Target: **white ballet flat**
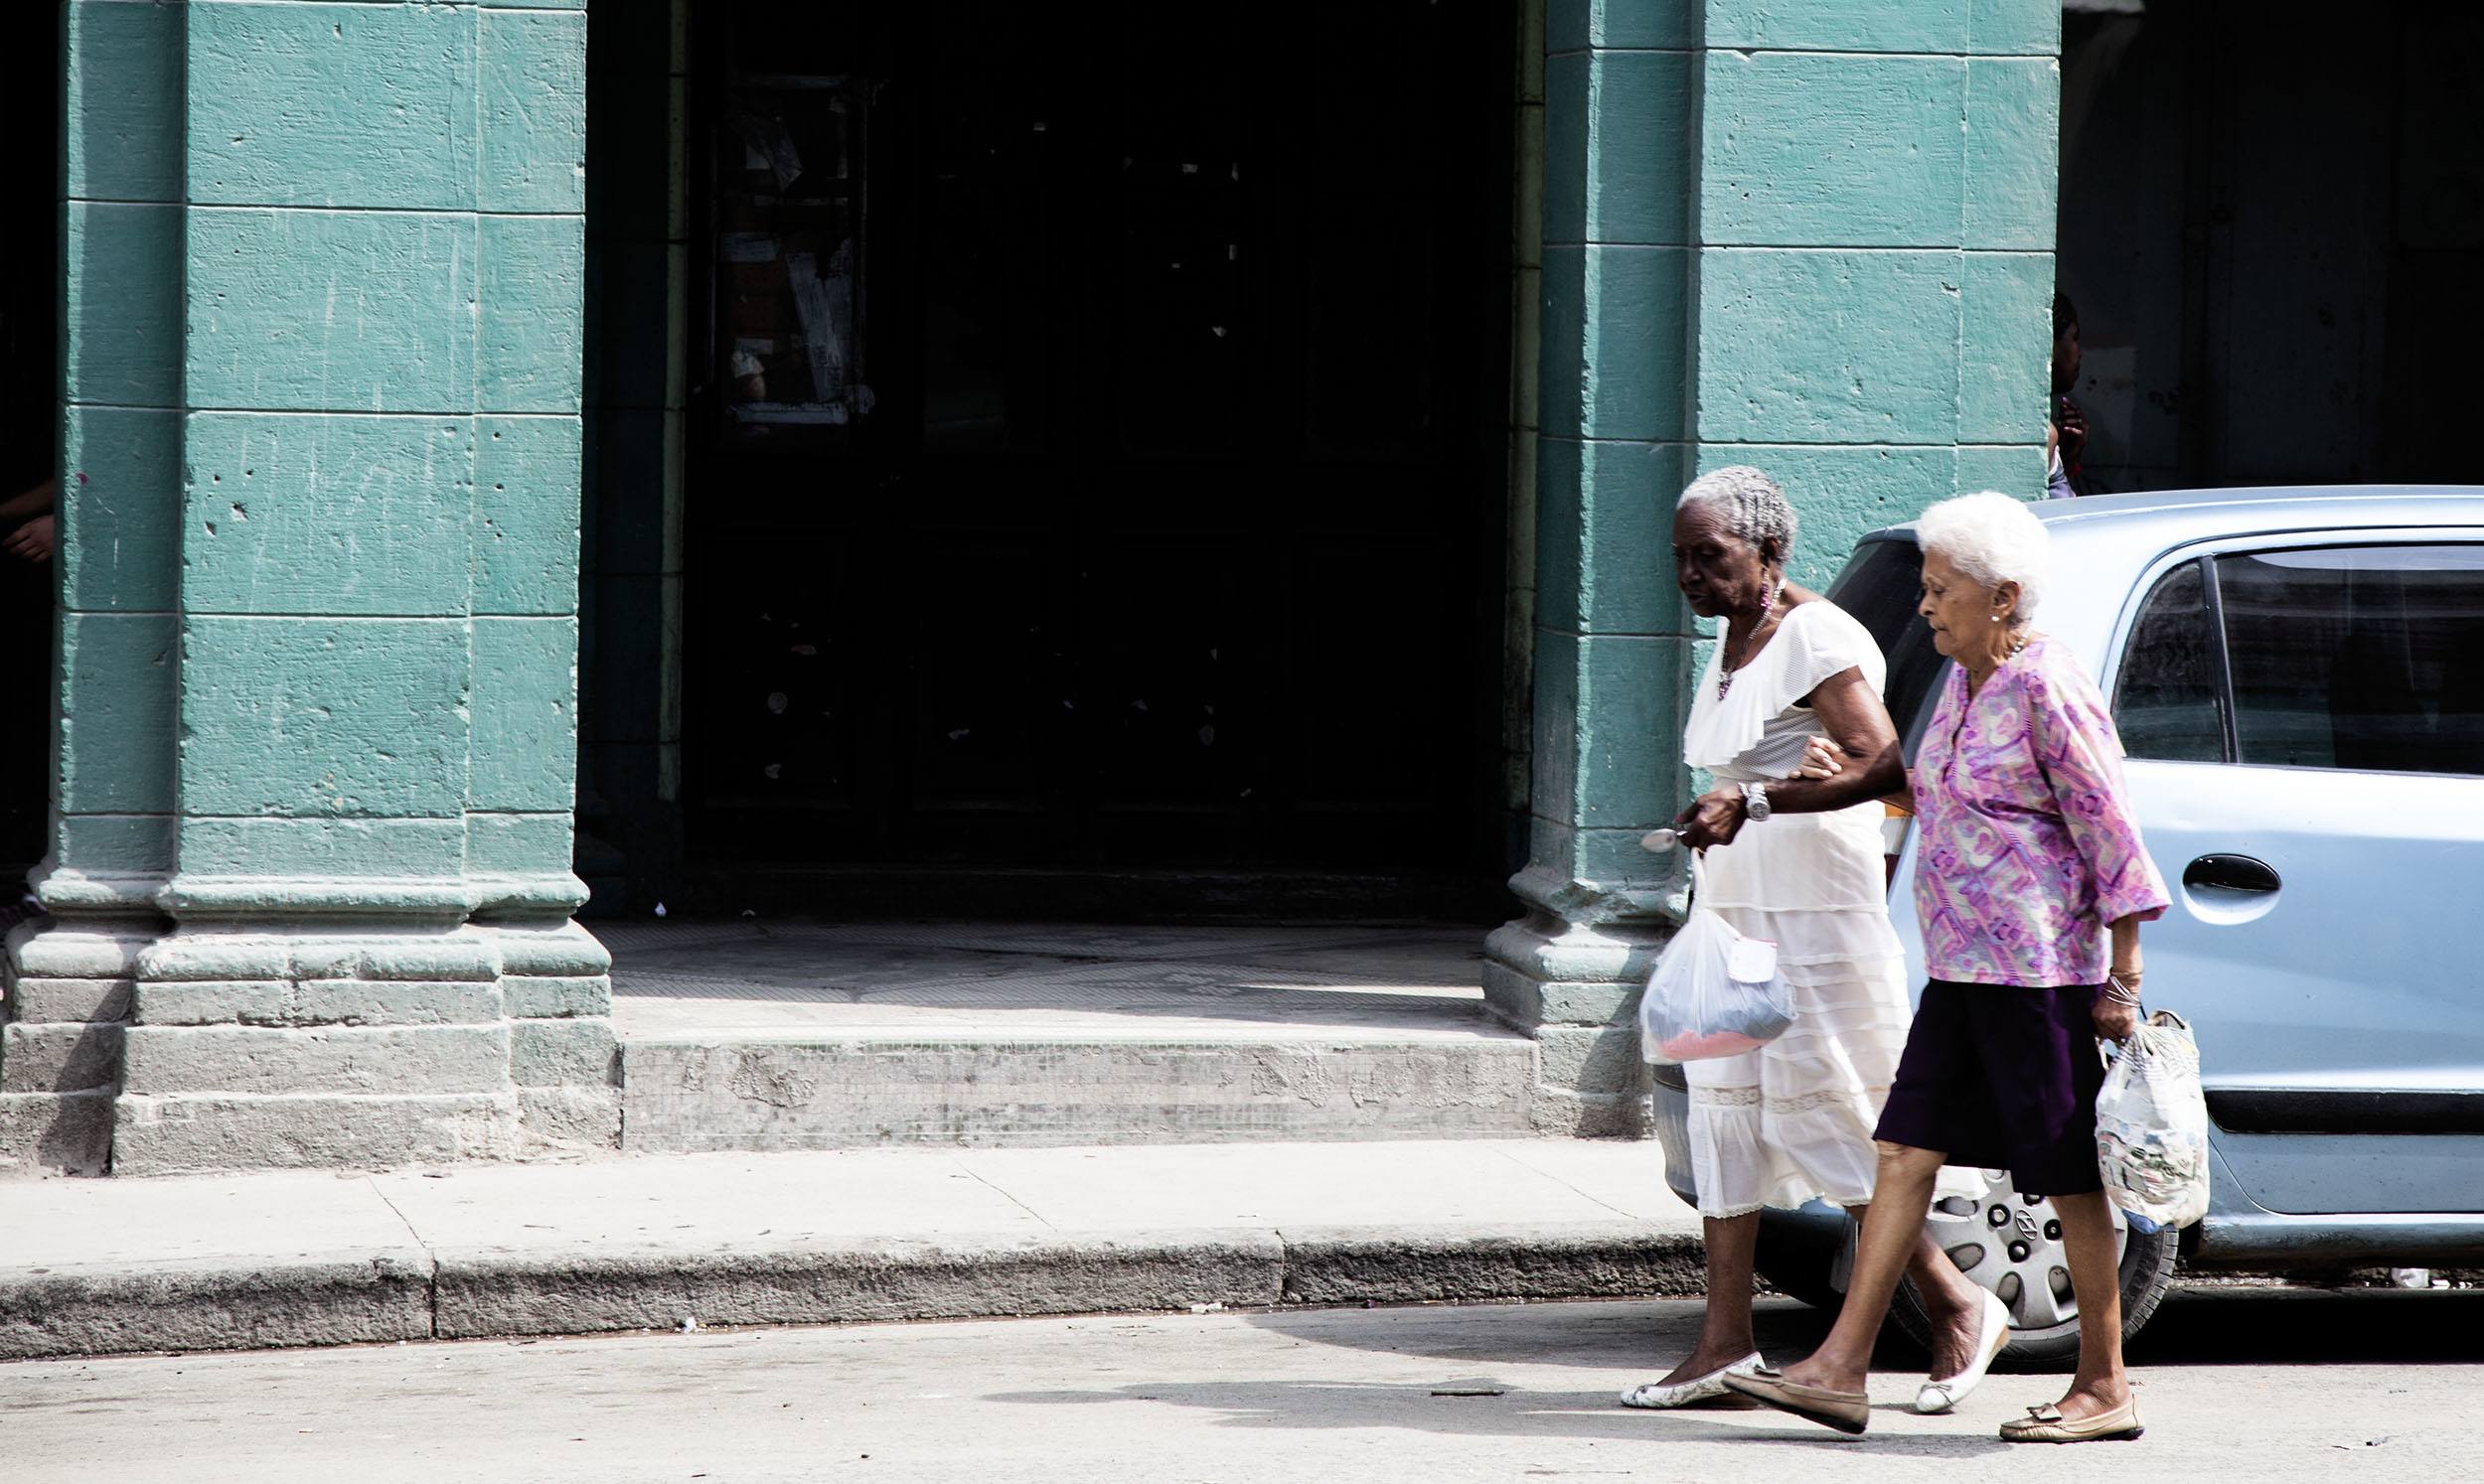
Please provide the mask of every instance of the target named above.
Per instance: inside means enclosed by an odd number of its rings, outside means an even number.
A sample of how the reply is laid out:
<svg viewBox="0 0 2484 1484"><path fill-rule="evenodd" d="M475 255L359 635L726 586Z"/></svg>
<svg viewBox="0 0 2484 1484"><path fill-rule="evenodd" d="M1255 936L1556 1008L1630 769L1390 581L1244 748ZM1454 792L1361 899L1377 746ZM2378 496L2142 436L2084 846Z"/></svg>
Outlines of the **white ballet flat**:
<svg viewBox="0 0 2484 1484"><path fill-rule="evenodd" d="M1652 1410L1674 1409L1733 1395L1723 1379L1730 1374L1749 1374L1762 1368L1764 1363L1760 1354L1755 1352L1711 1373L1672 1385L1649 1383L1623 1392L1619 1400L1624 1407Z"/></svg>
<svg viewBox="0 0 2484 1484"><path fill-rule="evenodd" d="M1986 1374L1990 1365L2008 1342L2010 1310L1989 1290L1982 1292L1983 1305L1975 1358L1965 1370L1950 1378L1928 1381L1920 1390L1914 1406L1914 1411L1924 1414L1947 1413L1973 1390Z"/></svg>

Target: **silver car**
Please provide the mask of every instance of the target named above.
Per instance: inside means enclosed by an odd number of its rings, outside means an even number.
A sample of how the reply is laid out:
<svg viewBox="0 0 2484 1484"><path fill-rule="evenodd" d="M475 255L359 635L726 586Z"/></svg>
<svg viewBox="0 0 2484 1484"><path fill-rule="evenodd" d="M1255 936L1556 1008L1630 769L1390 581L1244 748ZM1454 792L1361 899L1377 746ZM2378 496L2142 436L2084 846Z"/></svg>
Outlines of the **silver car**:
<svg viewBox="0 0 2484 1484"><path fill-rule="evenodd" d="M2184 1265L2291 1271L2474 1261L2484 1253L2484 952L2464 936L2484 925L2484 488L2362 488L2174 492L2040 504L2054 548L2038 627L2075 648L2111 700L2145 840L2176 901L2143 935L2151 1005L2177 1010L2196 1028L2212 1121L2212 1201L2206 1220L2184 1233L2122 1234L2125 1330L2136 1333ZM2007 1301L2016 1322L2010 1356L2023 1363L2065 1362L2076 1354L2076 1307L2050 1206L2015 1192L2005 1171L1947 1171L1930 1220L1959 1267ZM1913 756L1944 667L1915 611L1920 558L1910 526L1865 536L1829 594L1874 633L1889 660L1887 702ZM1816 1205L1764 1222L1760 1265L1779 1288L1816 1302L1835 1303L1852 1244L1842 1213ZM1691 1200L1679 1069L1657 1067L1654 1106L1671 1184ZM1890 904L1917 985L1924 980L1908 841L1892 833L1898 852ZM1920 1340L1926 1329L1909 1290L1895 1312Z"/></svg>

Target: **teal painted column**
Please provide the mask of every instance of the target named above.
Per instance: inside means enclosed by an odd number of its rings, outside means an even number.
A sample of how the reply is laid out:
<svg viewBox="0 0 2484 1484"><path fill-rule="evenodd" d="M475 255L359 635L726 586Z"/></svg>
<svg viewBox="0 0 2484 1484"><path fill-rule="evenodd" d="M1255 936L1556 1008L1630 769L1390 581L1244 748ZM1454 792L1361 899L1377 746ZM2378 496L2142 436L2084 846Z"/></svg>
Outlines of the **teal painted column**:
<svg viewBox="0 0 2484 1484"><path fill-rule="evenodd" d="M1632 1024L1638 989L1682 908L1681 864L1636 844L1687 801L1695 782L1680 765L1679 726L1706 634L1679 604L1669 569L1673 498L1697 472L1754 462L1779 477L1805 516L1795 578L1824 582L1859 530L1907 518L1963 487L2040 492L2056 161L2058 7L2022 0L1835 4L1746 0L1555 0L1548 23L1531 861L1511 883L1529 911L1490 937L1484 988L1494 1012L1538 1038L1541 1122L1584 1134L1636 1132L1646 1084Z"/></svg>
<svg viewBox="0 0 2484 1484"><path fill-rule="evenodd" d="M1996 488L2031 499L2042 494L2058 158L2060 5L2044 0L1778 4L1765 0L1708 0L1698 70L1701 103L1692 426L1695 474L1733 464L1756 464L1777 478L1803 515L1794 580L1825 583L1860 532L1909 518L1948 494Z"/></svg>
<svg viewBox="0 0 2484 1484"><path fill-rule="evenodd" d="M80 961L126 992L110 1149L115 1170L404 1161L613 1144L618 1130L605 953L567 918L583 892L568 868L574 770L585 19L582 7L194 2L184 6L71 4L71 192L125 109L163 206L106 212L72 199L72 457L83 426L79 324L100 323L107 344L145 353L154 380L99 401L140 406L157 456L103 488L136 504L72 508L64 574L93 574L97 605L151 603L141 629L66 630L61 834L44 890L63 926L16 949L20 974ZM127 283L126 322L80 322L77 304ZM167 87L138 88L138 56Z"/></svg>
<svg viewBox="0 0 2484 1484"><path fill-rule="evenodd" d="M1495 1014L1534 1033L1539 1045L1538 1122L1549 1130L1605 1135L1637 1130L1644 1075L1627 1013L1669 925L1673 891L1662 862L1637 847L1638 835L1673 812L1681 792L1677 714L1690 638L1663 561L1667 538L1660 517L1687 469L1687 351L1692 342L1690 204L1696 189L1693 12L1684 4L1553 0L1546 29L1532 785L1529 863L1510 883L1529 911L1489 939L1484 989Z"/></svg>
<svg viewBox="0 0 2484 1484"><path fill-rule="evenodd" d="M7 942L8 1023L0 1028L0 1165L99 1172L107 1161L133 962L161 925L154 896L172 871L173 740L177 702L181 378L183 11L175 7L76 0L62 7L65 86L63 380L54 806L51 850L32 883L53 916L49 932L22 926Z"/></svg>

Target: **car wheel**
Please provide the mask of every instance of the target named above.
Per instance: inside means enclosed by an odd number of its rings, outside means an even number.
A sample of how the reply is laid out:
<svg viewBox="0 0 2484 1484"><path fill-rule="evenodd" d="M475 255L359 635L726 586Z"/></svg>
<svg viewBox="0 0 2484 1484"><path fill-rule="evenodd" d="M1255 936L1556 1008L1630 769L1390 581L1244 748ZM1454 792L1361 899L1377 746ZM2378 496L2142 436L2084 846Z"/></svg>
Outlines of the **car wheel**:
<svg viewBox="0 0 2484 1484"><path fill-rule="evenodd" d="M2078 1302L2068 1279L2067 1257L2051 1201L2018 1193L2008 1171L1985 1170L1986 1189L1980 1200L1951 1195L1935 1202L1926 1228L1968 1278L2000 1297L2011 1311L2013 1332L1998 1364L2022 1369L2067 1370L2075 1366L2078 1350ZM2130 1230L2114 1210L2124 1339L2138 1333L2171 1286L2179 1234L2169 1229L2147 1234ZM1902 1282L1892 1308L1900 1324L1916 1342L1929 1348L1933 1330L1913 1283Z"/></svg>

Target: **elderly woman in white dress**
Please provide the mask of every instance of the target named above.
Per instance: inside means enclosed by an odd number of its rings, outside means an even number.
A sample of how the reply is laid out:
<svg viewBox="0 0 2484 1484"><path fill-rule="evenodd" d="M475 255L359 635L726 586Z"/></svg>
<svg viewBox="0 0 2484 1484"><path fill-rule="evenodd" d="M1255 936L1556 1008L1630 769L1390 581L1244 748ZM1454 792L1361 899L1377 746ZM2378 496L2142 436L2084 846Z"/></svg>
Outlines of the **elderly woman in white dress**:
<svg viewBox="0 0 2484 1484"><path fill-rule="evenodd" d="M1874 1196L1874 1129L1904 1047L1910 1015L1903 951L1887 917L1881 805L1871 798L1827 812L1775 815L1768 788L1800 773L1810 739L1824 737L1854 756L1877 756L1896 736L1881 699L1886 664L1871 634L1834 604L1785 579L1797 519L1782 490L1760 470L1735 466L1700 477L1680 495L1672 535L1677 584L1694 614L1725 621L1684 728L1684 762L1709 772L1717 786L1682 815L1683 844L1704 849L1704 903L1743 935L1775 941L1796 1007L1791 1027L1758 1052L1685 1064L1693 1183L1704 1228L1708 1301L1697 1347L1663 1378L1623 1394L1625 1406L1668 1409L1728 1398L1724 1377L1761 1368L1752 1326L1753 1261L1762 1208L1821 1199L1860 1215ZM1942 1411L1976 1382L2006 1333L2006 1320L1926 1236L1908 1264L1940 1339L1918 1409Z"/></svg>

